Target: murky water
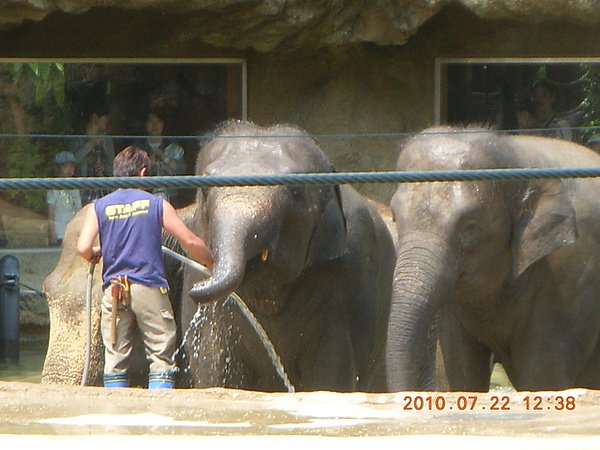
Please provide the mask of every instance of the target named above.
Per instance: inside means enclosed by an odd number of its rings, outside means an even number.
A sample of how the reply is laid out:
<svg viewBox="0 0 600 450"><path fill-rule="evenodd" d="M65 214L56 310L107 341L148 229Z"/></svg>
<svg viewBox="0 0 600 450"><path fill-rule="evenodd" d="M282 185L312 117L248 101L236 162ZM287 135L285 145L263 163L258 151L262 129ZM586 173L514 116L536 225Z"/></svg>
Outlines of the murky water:
<svg viewBox="0 0 600 450"><path fill-rule="evenodd" d="M16 381L38 383L41 381L41 375L48 344L48 336L46 332L22 338L20 344L20 357L18 363L0 363L0 381Z"/></svg>
<svg viewBox="0 0 600 450"><path fill-rule="evenodd" d="M15 364L0 363L0 381L10 381L39 383L41 380L41 374L47 349L48 341L48 337L46 332L26 336L21 339L20 356L19 362ZM511 385L506 374L500 365L496 365L492 376L491 385L492 389L511 387Z"/></svg>

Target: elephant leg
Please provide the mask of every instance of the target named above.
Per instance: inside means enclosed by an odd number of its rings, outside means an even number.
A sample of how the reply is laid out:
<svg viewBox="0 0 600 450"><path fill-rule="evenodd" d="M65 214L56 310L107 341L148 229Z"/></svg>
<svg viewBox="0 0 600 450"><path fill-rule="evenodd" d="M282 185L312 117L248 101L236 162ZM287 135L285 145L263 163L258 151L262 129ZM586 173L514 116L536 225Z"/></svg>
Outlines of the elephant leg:
<svg viewBox="0 0 600 450"><path fill-rule="evenodd" d="M543 324L529 324L523 334L522 338L515 342L512 347L512 366L511 381L517 390L558 390L574 387L578 371L581 367L583 358L578 341L564 330L557 329L555 324L551 326L552 321L548 321Z"/></svg>
<svg viewBox="0 0 600 450"><path fill-rule="evenodd" d="M511 381L515 388L520 391L525 390L529 391L544 390L557 390L566 389L574 386L577 372L580 368L581 362L576 346L569 341L565 342L559 339L549 339L542 337L527 342L520 348L515 347L513 354L513 369L511 373Z"/></svg>
<svg viewBox="0 0 600 450"><path fill-rule="evenodd" d="M592 389L600 389L600 340L597 340L594 349L590 352L590 356L582 367L577 376L576 385L579 386Z"/></svg>
<svg viewBox="0 0 600 450"><path fill-rule="evenodd" d="M466 391L485 392L489 391L491 372L491 350L469 335L457 319L452 317L452 314L444 314L438 325L441 351L444 363L444 371L448 387L452 391Z"/></svg>
<svg viewBox="0 0 600 450"><path fill-rule="evenodd" d="M572 300L572 305L580 305L581 310L566 309L567 302L560 294L558 287L551 280L547 280L532 300L527 322L523 324L517 338L511 344L511 355L513 370L512 382L517 390L556 390L569 388L574 386L579 372L586 358L596 342L596 333L594 325L597 321L598 316L594 309L585 308L585 305L593 305L596 299L593 295ZM590 335L590 330L594 330L594 334Z"/></svg>
<svg viewBox="0 0 600 450"><path fill-rule="evenodd" d="M323 332L318 341L313 343L307 350L304 357L299 362L300 379L302 380L302 386L295 386L297 390L309 390L354 391L361 382L360 377L357 372L350 333L346 327L330 323Z"/></svg>

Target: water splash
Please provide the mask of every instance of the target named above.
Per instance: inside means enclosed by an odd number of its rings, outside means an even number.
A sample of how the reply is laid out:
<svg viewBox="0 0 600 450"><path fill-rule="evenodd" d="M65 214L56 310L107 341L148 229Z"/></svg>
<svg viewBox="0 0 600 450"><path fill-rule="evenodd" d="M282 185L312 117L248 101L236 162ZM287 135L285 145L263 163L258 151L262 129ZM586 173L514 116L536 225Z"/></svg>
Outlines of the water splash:
<svg viewBox="0 0 600 450"><path fill-rule="evenodd" d="M288 392L296 392L286 373L279 357L273 345L264 329L248 307L236 293L232 293L227 300L235 302L243 314L248 320L261 340L278 374L284 383Z"/></svg>
<svg viewBox="0 0 600 450"><path fill-rule="evenodd" d="M258 335L278 374L284 383L288 392L296 392L286 373L279 357L274 347L264 329L242 299L235 293L231 293L226 300L235 303L245 317ZM199 304L197 309L182 339L181 346L174 352L174 359L182 352L189 336L190 330L194 330L194 338L192 342L192 355L196 360L200 355L200 344L201 340L199 333L201 329L200 325L202 320L207 320L208 314L203 314L208 307L216 308L216 303L214 302L210 305L205 305ZM211 274L207 268L188 258L173 251L162 245L162 251L168 255L204 274L210 276ZM225 360L226 364L226 368L230 368L232 360L231 355L227 355ZM215 324L211 324L213 333L209 333L216 338L215 328ZM229 335L233 332L233 328L231 324L228 328ZM187 373L190 369L189 365L183 370ZM216 347L222 349L227 348L227 346L224 345Z"/></svg>
<svg viewBox="0 0 600 450"><path fill-rule="evenodd" d="M182 339L182 343L175 352L175 357L186 354L185 343L190 341L189 356L196 360L206 357L201 345L208 339L220 340L212 343L214 347L220 349L220 357L225 363L224 377L221 381L225 385L227 374L234 372L233 362L234 358L229 352L230 345L224 345L228 342L239 343L240 336L231 324L225 329L225 335L217 331L217 324L209 321L208 317L215 317L216 302L211 304L199 304L197 309ZM238 295L233 293L224 301L236 305L254 330L264 347L277 373L283 382L288 392L292 393L296 390L291 383L278 354L264 329L248 307ZM191 368L189 364L183 370L184 374L190 373ZM201 329L209 330L202 336ZM213 309L208 315L208 307Z"/></svg>

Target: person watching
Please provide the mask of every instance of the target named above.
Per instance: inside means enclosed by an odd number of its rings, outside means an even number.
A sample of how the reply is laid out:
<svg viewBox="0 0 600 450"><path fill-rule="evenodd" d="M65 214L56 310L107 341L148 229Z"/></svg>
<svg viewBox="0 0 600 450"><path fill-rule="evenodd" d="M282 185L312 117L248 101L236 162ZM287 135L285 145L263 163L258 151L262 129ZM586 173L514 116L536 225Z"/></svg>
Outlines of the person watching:
<svg viewBox="0 0 600 450"><path fill-rule="evenodd" d="M535 82L533 86L532 97L532 101L534 108L536 119L536 128L545 129L543 134L550 137L560 138L571 141L573 137L570 124L564 120L558 118L554 108L556 97L554 87L549 81L542 79Z"/></svg>
<svg viewBox="0 0 600 450"><path fill-rule="evenodd" d="M156 111L150 111L147 116L145 126L147 135L146 139L139 143L139 147L145 150L149 156L151 163L150 171L149 175L164 176L185 174L187 168L184 157L184 149L176 142L169 141L163 137L165 126L164 115ZM160 188L154 191L157 194L162 196L169 201L176 207L180 206L178 189L168 189Z"/></svg>
<svg viewBox="0 0 600 450"><path fill-rule="evenodd" d="M64 238L66 227L68 223L82 207L82 204L79 191L75 189L69 190L51 190L46 193L46 201L48 209L48 241L50 246L61 245ZM70 152L65 151L58 153L55 157L57 176L65 178L74 176L76 163L74 155Z"/></svg>
<svg viewBox="0 0 600 450"><path fill-rule="evenodd" d="M86 134L88 137L76 141L74 154L78 164L77 171L78 175L84 177L104 177L112 175L112 167L114 156L114 144L112 138L105 135L108 133L109 121L108 111L99 108L97 111L90 114L86 127ZM108 194L111 190L98 190L84 189L81 193L84 206L96 199Z"/></svg>

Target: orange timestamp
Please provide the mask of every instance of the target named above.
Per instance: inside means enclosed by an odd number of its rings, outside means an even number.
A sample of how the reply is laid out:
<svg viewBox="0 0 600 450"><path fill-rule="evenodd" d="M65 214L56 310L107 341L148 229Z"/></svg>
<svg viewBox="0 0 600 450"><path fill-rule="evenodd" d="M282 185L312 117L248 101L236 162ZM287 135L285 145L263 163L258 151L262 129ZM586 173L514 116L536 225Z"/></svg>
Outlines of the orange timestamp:
<svg viewBox="0 0 600 450"><path fill-rule="evenodd" d="M403 410L408 411L509 411L514 410L537 411L572 411L576 409L576 397L571 395L537 395L533 394L513 396L509 395L477 394L449 395L430 395L405 395L401 402Z"/></svg>

